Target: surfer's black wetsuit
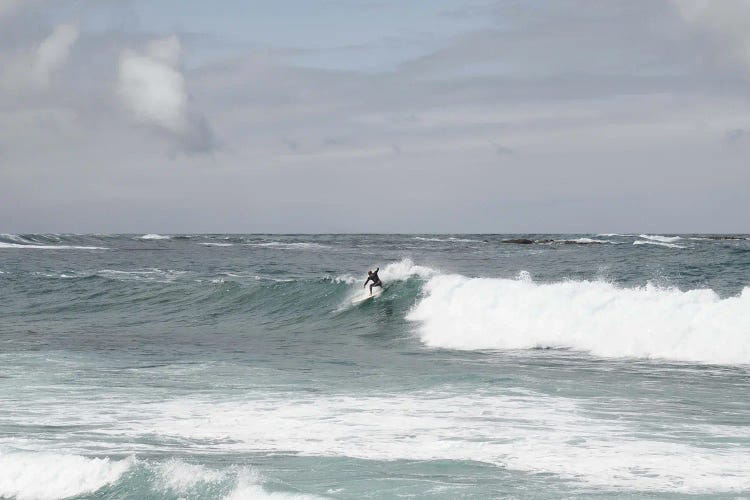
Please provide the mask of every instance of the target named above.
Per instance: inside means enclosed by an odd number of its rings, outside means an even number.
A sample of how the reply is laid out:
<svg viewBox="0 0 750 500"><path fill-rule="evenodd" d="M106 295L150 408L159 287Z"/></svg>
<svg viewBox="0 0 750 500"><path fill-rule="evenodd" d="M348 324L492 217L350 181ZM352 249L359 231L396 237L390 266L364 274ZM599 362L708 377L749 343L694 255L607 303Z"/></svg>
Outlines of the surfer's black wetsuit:
<svg viewBox="0 0 750 500"><path fill-rule="evenodd" d="M368 272L368 277L363 287L366 287L368 282L370 281L374 282L370 286L370 293L372 294L373 287L382 287L382 283L378 276L379 267L373 272Z"/></svg>

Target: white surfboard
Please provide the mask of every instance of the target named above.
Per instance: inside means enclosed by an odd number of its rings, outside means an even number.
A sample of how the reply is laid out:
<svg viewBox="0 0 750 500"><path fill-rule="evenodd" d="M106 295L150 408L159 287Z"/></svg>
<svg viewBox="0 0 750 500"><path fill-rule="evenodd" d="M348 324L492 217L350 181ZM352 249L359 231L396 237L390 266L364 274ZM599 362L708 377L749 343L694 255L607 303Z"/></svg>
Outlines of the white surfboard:
<svg viewBox="0 0 750 500"><path fill-rule="evenodd" d="M369 288L365 289L362 293L355 296L351 301L353 305L359 304L373 298L375 298L381 295L384 290L380 287L373 289L372 296L370 293Z"/></svg>

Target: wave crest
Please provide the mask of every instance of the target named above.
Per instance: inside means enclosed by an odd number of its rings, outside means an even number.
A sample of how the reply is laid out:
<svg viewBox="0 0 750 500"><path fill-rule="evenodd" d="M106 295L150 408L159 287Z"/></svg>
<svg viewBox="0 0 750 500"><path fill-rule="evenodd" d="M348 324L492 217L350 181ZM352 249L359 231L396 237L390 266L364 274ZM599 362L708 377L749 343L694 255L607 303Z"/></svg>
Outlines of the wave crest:
<svg viewBox="0 0 750 500"><path fill-rule="evenodd" d="M88 458L76 455L66 455L50 453L10 452L0 451L0 497L8 497L20 499L51 499L82 495L94 492L103 487L116 481L134 465L135 459L131 457L119 461L106 458Z"/></svg>

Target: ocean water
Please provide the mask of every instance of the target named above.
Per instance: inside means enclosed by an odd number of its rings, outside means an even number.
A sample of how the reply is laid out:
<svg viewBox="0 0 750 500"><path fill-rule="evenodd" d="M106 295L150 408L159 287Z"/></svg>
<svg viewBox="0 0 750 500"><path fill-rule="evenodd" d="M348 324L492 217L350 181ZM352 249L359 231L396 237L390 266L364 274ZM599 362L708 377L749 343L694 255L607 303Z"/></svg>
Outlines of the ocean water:
<svg viewBox="0 0 750 500"><path fill-rule="evenodd" d="M285 498L373 499L378 498L750 498L750 241L744 236L726 238L684 235L5 235L0 236L0 498L196 499ZM380 297L353 306L350 301L362 292L367 270L378 266L387 288Z"/></svg>

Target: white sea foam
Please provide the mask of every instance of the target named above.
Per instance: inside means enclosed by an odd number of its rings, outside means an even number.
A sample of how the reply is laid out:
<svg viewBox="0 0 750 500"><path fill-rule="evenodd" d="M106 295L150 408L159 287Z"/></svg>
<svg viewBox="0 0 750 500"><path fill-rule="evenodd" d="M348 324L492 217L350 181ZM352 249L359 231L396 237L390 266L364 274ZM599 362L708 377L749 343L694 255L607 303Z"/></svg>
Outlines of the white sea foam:
<svg viewBox="0 0 750 500"><path fill-rule="evenodd" d="M0 498L33 499L55 499L88 494L116 481L134 465L135 461L132 457L121 460L111 460L107 458L88 458L76 455L35 452L16 452L0 450Z"/></svg>
<svg viewBox="0 0 750 500"><path fill-rule="evenodd" d="M246 246L257 247L274 248L286 250L318 250L331 248L330 246L313 242L288 242L273 241L269 242L261 242L245 243Z"/></svg>
<svg viewBox="0 0 750 500"><path fill-rule="evenodd" d="M458 242L475 243L483 243L483 241L481 240L462 238L450 237L446 238L426 237L421 237L417 236L412 239L420 241L439 242L450 242L454 243Z"/></svg>
<svg viewBox="0 0 750 500"><path fill-rule="evenodd" d="M218 470L211 469L199 464L190 464L174 458L152 467L158 477L159 484L163 490L171 490L180 494L190 494L192 489L206 484L233 481L233 488L229 494L223 498L229 500L250 499L305 500L321 498L310 495L280 492L269 492L263 486L263 476L253 468L247 467Z"/></svg>
<svg viewBox="0 0 750 500"><path fill-rule="evenodd" d="M311 456L342 456L367 460L462 460L487 463L518 471L552 474L590 486L641 491L676 491L694 493L717 491L736 491L750 488L750 451L741 448L693 446L667 436L659 438L639 436L638 427L621 420L595 418L571 399L509 389L504 392L457 394L452 392L424 391L396 394L373 394L369 396L332 396L290 400L288 394L243 401L176 400L152 406L137 424L138 434L155 434L189 440L195 443L221 443L222 452L294 453ZM240 488L236 491L256 492L261 481L251 479L248 489Z"/></svg>
<svg viewBox="0 0 750 500"><path fill-rule="evenodd" d="M139 237L139 239L144 240L168 240L172 238L169 236L151 233L143 235Z"/></svg>
<svg viewBox="0 0 750 500"><path fill-rule="evenodd" d="M227 500L245 500L250 499L267 500L315 500L323 498L311 495L282 492L268 492L262 485L262 476L252 469L245 468L239 472L236 485L232 492L224 498Z"/></svg>
<svg viewBox="0 0 750 500"><path fill-rule="evenodd" d="M48 245L28 244L24 244L0 242L0 249L31 249L54 250L70 249L79 250L106 250L109 249L105 247L89 246L59 245Z"/></svg>
<svg viewBox="0 0 750 500"><path fill-rule="evenodd" d="M155 471L160 479L160 485L165 489L169 489L181 493L185 493L189 490L203 483L212 483L226 479L226 472L209 469L204 466L196 464L190 464L176 459L172 459L154 466Z"/></svg>
<svg viewBox="0 0 750 500"><path fill-rule="evenodd" d="M92 494L103 487L116 482L137 463L133 456L118 461L107 458L87 458L79 455L36 452L4 451L0 452L0 498L32 499L37 500L55 499ZM311 495L268 491L263 485L262 476L249 467L214 470L198 464L190 464L177 459L171 459L162 463L151 464L139 462L155 474L155 487L164 491L169 490L181 495L190 495L193 489L207 484L231 481L235 484L226 499L252 499L303 500L322 498Z"/></svg>
<svg viewBox="0 0 750 500"><path fill-rule="evenodd" d="M296 280L292 278L280 278L269 276L259 275L247 273L240 273L224 272L222 273L218 273L222 276L233 278L247 279L251 279L257 281L270 281L280 283L292 282ZM223 278L216 279L210 280L211 282L222 283L224 282ZM202 280L195 280L200 282L204 280Z"/></svg>
<svg viewBox="0 0 750 500"><path fill-rule="evenodd" d="M685 292L675 289L652 286L625 288L599 281L569 281L547 284L538 284L524 280L469 278L458 275L438 275L429 280L424 287L424 297L406 317L419 323L417 330L422 341L429 346L456 349L524 349L540 347L568 348L589 352L597 356L656 358L712 363L745 364L750 362L750 288L745 288L740 296L722 299L712 290L693 290Z"/></svg>
<svg viewBox="0 0 750 500"><path fill-rule="evenodd" d="M350 275L340 275L335 277L330 277L326 278L329 279L335 283L340 284L338 283L352 284L360 282L363 282L365 278L360 279Z"/></svg>
<svg viewBox="0 0 750 500"><path fill-rule="evenodd" d="M121 281L150 281L164 283L168 283L174 281L186 273L186 271L168 270L164 270L153 268L152 269L134 270L129 271L121 270L116 270L106 269L100 270L95 274L101 277Z"/></svg>
<svg viewBox="0 0 750 500"><path fill-rule="evenodd" d="M579 238L573 239L553 240L557 243L584 244L619 244L619 242L615 242L610 240L601 240L583 237Z"/></svg>
<svg viewBox="0 0 750 500"><path fill-rule="evenodd" d="M198 244L200 244L205 246L222 247L228 247L233 246L233 243L226 243L206 242L202 242Z"/></svg>
<svg viewBox="0 0 750 500"><path fill-rule="evenodd" d="M402 281L413 277L428 278L436 274L436 270L429 267L417 265L408 257L397 262L391 263L387 265L379 271L379 275L383 281Z"/></svg>
<svg viewBox="0 0 750 500"><path fill-rule="evenodd" d="M682 249L686 248L685 246L672 243L659 241L643 240L637 240L633 242L633 245L651 245L672 248Z"/></svg>
<svg viewBox="0 0 750 500"><path fill-rule="evenodd" d="M41 276L46 278L59 279L70 279L84 277L89 275L83 273L77 273L75 272L71 274L60 273L60 274L56 273L34 272L32 274L37 276Z"/></svg>
<svg viewBox="0 0 750 500"><path fill-rule="evenodd" d="M673 243L682 239L680 236L672 236L652 235L642 234L638 237L648 240L660 242L665 243Z"/></svg>

